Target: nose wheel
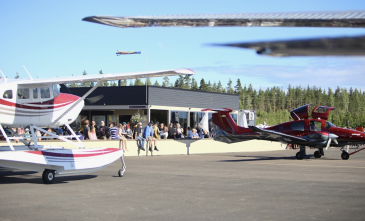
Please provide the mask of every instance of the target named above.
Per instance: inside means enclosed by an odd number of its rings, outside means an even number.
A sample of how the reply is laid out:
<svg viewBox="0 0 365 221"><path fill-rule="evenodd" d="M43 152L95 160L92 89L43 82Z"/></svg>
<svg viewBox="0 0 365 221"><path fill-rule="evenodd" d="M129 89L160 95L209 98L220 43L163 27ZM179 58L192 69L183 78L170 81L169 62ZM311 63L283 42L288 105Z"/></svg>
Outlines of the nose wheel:
<svg viewBox="0 0 365 221"><path fill-rule="evenodd" d="M118 175L119 177L123 177L124 175L124 173L126 169L126 164L125 164L123 156L120 157L122 158L120 158L122 162L122 168L118 171Z"/></svg>

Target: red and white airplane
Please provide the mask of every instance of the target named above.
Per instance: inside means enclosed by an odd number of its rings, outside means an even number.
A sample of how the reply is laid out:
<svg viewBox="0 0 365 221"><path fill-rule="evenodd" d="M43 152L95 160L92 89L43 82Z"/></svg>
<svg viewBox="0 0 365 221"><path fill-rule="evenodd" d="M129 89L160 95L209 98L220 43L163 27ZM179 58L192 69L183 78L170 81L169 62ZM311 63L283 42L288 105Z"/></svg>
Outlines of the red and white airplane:
<svg viewBox="0 0 365 221"><path fill-rule="evenodd" d="M84 99L101 84L106 81L178 75L191 75L195 74L192 70L186 69L177 69L175 70L170 70L143 72L111 74L95 75L33 79L28 72L29 79L17 79L11 80L6 78L4 74L0 71L3 76L0 80L0 130L7 142L8 146L0 147L0 167L33 171L39 171L44 170L42 177L45 183L53 183L55 176L69 175L92 172L103 168L112 163L120 157L124 166L118 172L119 176L123 176L125 171L124 154L123 150L112 148L85 149L85 147L71 128L69 124L76 120L77 117L84 105ZM59 93L58 84L77 83L82 82L96 82L95 86L91 88L84 96L80 97L71 94ZM62 147L38 145L35 130L39 130L49 135L45 138L57 138L73 144L80 149L65 149ZM26 142L26 140L17 136L8 136L2 126L15 127L30 127L31 142ZM71 136L58 136L43 129L40 127L55 127L65 125L73 135ZM23 139L24 146L14 146L10 141L16 139ZM77 143L67 139L71 137L76 137Z"/></svg>

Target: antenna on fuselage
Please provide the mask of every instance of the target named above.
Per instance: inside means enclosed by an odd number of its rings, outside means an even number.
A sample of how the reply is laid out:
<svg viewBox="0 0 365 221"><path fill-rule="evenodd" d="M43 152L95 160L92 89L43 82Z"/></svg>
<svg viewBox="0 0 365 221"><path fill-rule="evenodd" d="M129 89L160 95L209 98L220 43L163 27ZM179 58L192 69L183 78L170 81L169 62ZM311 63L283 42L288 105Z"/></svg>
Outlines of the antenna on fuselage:
<svg viewBox="0 0 365 221"><path fill-rule="evenodd" d="M7 80L6 76L5 76L1 70L0 69L0 73L3 75L4 79L4 82L8 81Z"/></svg>
<svg viewBox="0 0 365 221"><path fill-rule="evenodd" d="M30 74L27 70L23 64L23 66L29 76L31 81L33 81L33 79Z"/></svg>

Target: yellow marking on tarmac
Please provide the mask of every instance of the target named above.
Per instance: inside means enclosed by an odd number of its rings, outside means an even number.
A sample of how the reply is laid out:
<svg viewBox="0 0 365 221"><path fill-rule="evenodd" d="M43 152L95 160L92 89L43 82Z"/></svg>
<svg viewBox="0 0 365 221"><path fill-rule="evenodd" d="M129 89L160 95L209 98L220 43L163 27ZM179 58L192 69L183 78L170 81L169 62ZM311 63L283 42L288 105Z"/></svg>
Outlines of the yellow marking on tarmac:
<svg viewBox="0 0 365 221"><path fill-rule="evenodd" d="M354 166L338 166L322 165L312 165L314 164L310 165L296 164L285 164L269 163L250 163L253 164L257 164L268 165L272 165L289 166L303 166L312 167L316 167L325 168L323 167L332 168L352 168L361 169L365 169L365 165L364 167Z"/></svg>

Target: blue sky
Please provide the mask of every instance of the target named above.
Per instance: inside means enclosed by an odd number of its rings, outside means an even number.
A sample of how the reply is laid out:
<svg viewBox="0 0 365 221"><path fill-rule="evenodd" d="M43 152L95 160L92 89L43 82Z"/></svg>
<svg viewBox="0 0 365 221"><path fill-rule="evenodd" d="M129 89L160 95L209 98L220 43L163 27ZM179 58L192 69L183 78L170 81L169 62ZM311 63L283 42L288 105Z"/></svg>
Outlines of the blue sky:
<svg viewBox="0 0 365 221"><path fill-rule="evenodd" d="M81 21L85 17L95 15L131 16L142 15L193 14L218 13L304 11L345 10L365 10L365 1L357 0L338 1L320 0L293 1L285 0L270 1L266 0L246 1L222 0L198 1L187 0L181 1L144 0L138 1L35 1L0 1L0 28L1 32L0 43L0 70L10 78L14 78L17 71L22 79L28 77L22 66L24 64L33 77L48 77L81 75L84 70L89 74L97 74L101 69L105 73L116 73L142 71L146 70L146 55L115 56L116 50L127 51L140 51L147 52L147 70L162 70L180 68L189 68L196 72L195 79L199 82L201 78L215 82L221 81L226 87L229 77L235 84L238 77L243 84L252 84L256 89L277 86L287 89L288 85L305 87L314 86L326 89L330 87L354 87L365 90L365 57L306 57L280 58L260 56L253 51L233 48L207 46L211 43L225 43L299 38L365 35L365 29L343 28L263 28L257 27L241 28L237 27L213 28L164 28L160 27L128 29L117 28ZM174 83L174 77L169 79ZM157 79L161 83L163 79Z"/></svg>

